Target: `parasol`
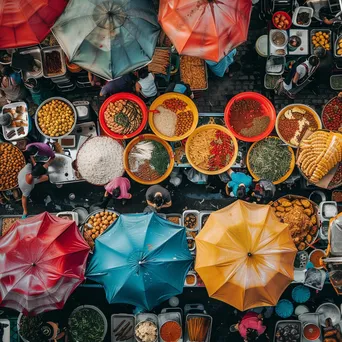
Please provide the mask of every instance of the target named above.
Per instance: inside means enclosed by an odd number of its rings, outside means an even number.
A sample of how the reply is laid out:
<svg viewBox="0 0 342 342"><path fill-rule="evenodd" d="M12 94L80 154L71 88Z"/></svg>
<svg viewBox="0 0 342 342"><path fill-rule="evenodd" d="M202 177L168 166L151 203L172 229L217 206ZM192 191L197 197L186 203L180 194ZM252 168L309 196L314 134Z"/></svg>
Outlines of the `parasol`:
<svg viewBox="0 0 342 342"><path fill-rule="evenodd" d="M229 206L211 214L204 227L196 238L197 253L195 269L203 280L210 296L223 301L242 311L261 306L274 306L285 289L293 280L294 272L293 265L297 250L292 240L287 224L280 223L269 205L252 204L239 200Z"/></svg>
<svg viewBox="0 0 342 342"><path fill-rule="evenodd" d="M252 0L160 0L159 13L158 18L163 30L170 39L180 54L198 57L216 62L218 62L237 46L247 40L248 30L252 6Z"/></svg>

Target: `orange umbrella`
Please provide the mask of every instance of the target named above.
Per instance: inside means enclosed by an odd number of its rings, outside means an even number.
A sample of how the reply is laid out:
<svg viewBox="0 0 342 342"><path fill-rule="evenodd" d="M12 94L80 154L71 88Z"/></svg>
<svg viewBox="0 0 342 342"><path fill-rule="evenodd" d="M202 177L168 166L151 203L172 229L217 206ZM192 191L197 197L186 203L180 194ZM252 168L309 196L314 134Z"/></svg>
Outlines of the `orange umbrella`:
<svg viewBox="0 0 342 342"><path fill-rule="evenodd" d="M180 54L195 56L217 62L221 59L236 47L247 40L248 29L249 25L252 6L252 0L160 0L158 19L164 31L173 43Z"/></svg>
<svg viewBox="0 0 342 342"><path fill-rule="evenodd" d="M285 289L293 279L294 272L293 265L297 250L293 242L286 224L280 223L269 205L252 204L239 200L229 206L211 214L203 229L196 237L197 253L195 269L203 280L210 296L225 302L242 311L255 307L264 306L274 306Z"/></svg>

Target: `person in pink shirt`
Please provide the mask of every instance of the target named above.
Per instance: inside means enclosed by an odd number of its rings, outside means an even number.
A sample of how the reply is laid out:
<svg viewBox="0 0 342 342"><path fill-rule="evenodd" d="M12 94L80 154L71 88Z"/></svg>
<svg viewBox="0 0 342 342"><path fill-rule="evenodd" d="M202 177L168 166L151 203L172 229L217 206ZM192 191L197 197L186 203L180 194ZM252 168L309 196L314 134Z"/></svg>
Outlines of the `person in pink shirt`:
<svg viewBox="0 0 342 342"><path fill-rule="evenodd" d="M55 154L51 147L48 144L44 143L37 142L33 143L27 144L25 152L26 152L31 156L33 156L37 154L40 156L45 156L52 159L55 158Z"/></svg>
<svg viewBox="0 0 342 342"><path fill-rule="evenodd" d="M131 186L130 183L129 179L125 177L116 177L110 182L105 186L105 190L104 199L100 206L106 208L109 202L112 198L117 199L122 199L124 202L126 199L130 199L133 197L132 196L129 192Z"/></svg>

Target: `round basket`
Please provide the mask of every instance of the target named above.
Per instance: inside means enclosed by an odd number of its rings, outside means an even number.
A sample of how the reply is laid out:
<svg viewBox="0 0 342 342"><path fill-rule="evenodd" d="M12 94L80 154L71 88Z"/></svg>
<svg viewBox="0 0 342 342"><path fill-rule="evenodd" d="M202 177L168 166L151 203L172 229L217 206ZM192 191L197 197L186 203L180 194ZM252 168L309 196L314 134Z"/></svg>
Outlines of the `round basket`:
<svg viewBox="0 0 342 342"><path fill-rule="evenodd" d="M295 165L295 157L293 149L289 146L287 146L290 152L292 157L291 160L290 167L287 173L277 181L273 181L273 184L277 185L285 181L292 173L294 169ZM260 179L253 171L250 165L249 159L251 151L258 142L254 142L250 147L247 154L247 158L246 162L248 170L251 175L255 181L259 181ZM273 136L269 136L267 139L269 138L278 139L280 140L280 138Z"/></svg>
<svg viewBox="0 0 342 342"><path fill-rule="evenodd" d="M157 184L165 180L171 173L173 169L174 165L174 154L172 149L170 145L165 141L159 137L155 135L151 134L145 134L137 137L132 140L126 147L124 151L124 167L128 175L135 181L141 184L150 185ZM137 143L144 140L152 140L162 144L167 151L170 159L168 168L163 176L155 180L148 181L139 178L130 170L129 165L128 157L131 150Z"/></svg>
<svg viewBox="0 0 342 342"><path fill-rule="evenodd" d="M334 97L328 101L324 106L321 114L322 122L323 125L325 129L328 129L325 124L325 120L324 119L326 115L325 113L327 105L328 105L333 101L337 99L339 99L342 107L342 99L341 99L338 97ZM342 117L341 119L341 126L342 124Z"/></svg>
<svg viewBox="0 0 342 342"><path fill-rule="evenodd" d="M153 102L150 107L149 118L149 124L153 132L159 137L164 140L169 141L179 141L184 139L188 137L196 129L198 122L198 110L194 102L188 97L182 94L170 92L162 95L157 98ZM193 122L191 128L187 132L180 136L176 136L170 137L163 134L158 131L154 123L153 116L155 115L152 111L156 110L157 107L163 104L164 100L172 99L174 98L181 100L187 103L187 107L183 110L190 110L193 114Z"/></svg>
<svg viewBox="0 0 342 342"><path fill-rule="evenodd" d="M35 123L38 130L44 137L51 139L59 139L68 136L74 129L76 125L77 117L77 113L75 108L71 102L64 98L60 97L52 97L42 102L39 106L36 111L35 118ZM65 134L61 136L53 137L55 136L49 136L43 133L38 123L38 113L43 106L48 103L52 101L53 100L58 100L64 102L69 106L70 106L73 112L74 116L74 123L71 129Z"/></svg>
<svg viewBox="0 0 342 342"><path fill-rule="evenodd" d="M146 125L148 117L148 111L146 105L142 99L135 95L130 93L121 92L113 95L106 99L106 100L102 105L99 112L99 119L100 125L104 132L109 136L115 139L129 139L134 137L141 133ZM112 131L107 125L104 118L104 114L109 103L114 102L120 100L127 100L135 102L140 108L142 112L142 121L140 125L137 130L131 133L124 135L119 134Z"/></svg>
<svg viewBox="0 0 342 342"><path fill-rule="evenodd" d="M252 92L244 92L239 94L238 94L231 99L226 105L224 113L224 117L225 123L228 128L234 135L234 136L240 140L248 142L254 142L259 141L266 137L273 131L276 119L276 112L274 107L272 103L264 96L258 93ZM269 124L266 130L261 134L251 137L247 137L242 135L235 131L230 122L230 111L232 106L235 101L241 100L245 100L247 99L254 100L260 103L263 109L266 114L265 115L269 116L270 120Z"/></svg>
<svg viewBox="0 0 342 342"><path fill-rule="evenodd" d="M282 11L278 11L274 13L272 17L272 22L273 24L277 29L286 30L290 28L292 24L292 19L290 15L286 12ZM281 15L285 16L285 18L289 21L289 25L286 27L281 28L277 27L276 23L275 22L275 18L277 15Z"/></svg>
<svg viewBox="0 0 342 342"><path fill-rule="evenodd" d="M291 109L295 107L303 108L303 109L311 114L314 118L317 123L319 129L323 128L322 127L322 123L320 118L316 111L310 107L302 104L292 104L283 108L278 114L276 120L275 126L277 134L284 143L292 147L293 148L298 148L298 145L294 145L289 142L283 138L280 132L278 127L280 118L286 111Z"/></svg>
<svg viewBox="0 0 342 342"><path fill-rule="evenodd" d="M238 146L237 141L233 134L226 128L222 126L215 124L207 124L209 125L204 125L197 128L190 136L187 140L185 148L185 152L188 160L192 167L198 171L204 174L211 175L217 175L225 172L234 164L237 157L238 151ZM213 129L218 130L230 136L233 142L234 146L234 153L231 160L230 161L224 168L218 170L212 171L210 171L203 169L195 164L191 158L190 155L189 151L191 143L194 137L199 133L210 129Z"/></svg>

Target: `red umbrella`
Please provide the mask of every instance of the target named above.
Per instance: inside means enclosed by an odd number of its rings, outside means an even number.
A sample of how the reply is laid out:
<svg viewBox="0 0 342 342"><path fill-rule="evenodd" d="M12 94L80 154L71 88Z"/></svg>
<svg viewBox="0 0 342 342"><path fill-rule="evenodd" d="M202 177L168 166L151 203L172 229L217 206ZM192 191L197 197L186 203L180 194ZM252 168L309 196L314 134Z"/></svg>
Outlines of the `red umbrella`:
<svg viewBox="0 0 342 342"><path fill-rule="evenodd" d="M233 49L242 43L247 40L248 30L252 5L252 0L160 0L159 13L158 19L164 31L175 46L178 52L185 55L194 56L218 62Z"/></svg>
<svg viewBox="0 0 342 342"><path fill-rule="evenodd" d="M81 235L74 221L57 218L46 212L24 220L17 220L6 235L0 239L0 305L17 310L26 314L37 314L43 312L62 308L70 295L74 290L84 279L84 273L90 248Z"/></svg>
<svg viewBox="0 0 342 342"><path fill-rule="evenodd" d="M67 4L67 0L0 0L0 49L14 48L28 46L38 44L47 36L50 31L50 29L58 17L60 16Z"/></svg>

